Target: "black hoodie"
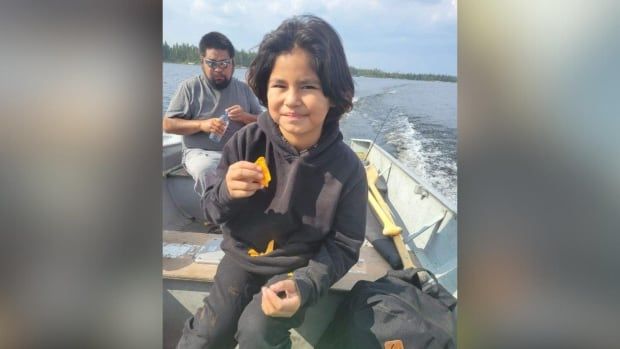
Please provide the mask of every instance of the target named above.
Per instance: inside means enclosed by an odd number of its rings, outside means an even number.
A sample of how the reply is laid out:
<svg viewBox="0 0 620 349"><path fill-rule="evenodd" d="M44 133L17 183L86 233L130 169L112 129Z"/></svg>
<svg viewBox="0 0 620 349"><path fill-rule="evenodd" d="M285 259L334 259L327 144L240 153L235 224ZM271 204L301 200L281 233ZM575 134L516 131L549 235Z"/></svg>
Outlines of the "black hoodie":
<svg viewBox="0 0 620 349"><path fill-rule="evenodd" d="M223 237L222 249L242 267L250 272L269 276L283 274L294 271L294 277L301 296L302 305L312 304L321 296L357 262L360 248L365 236L366 212L368 193L365 171L359 157L344 143L337 120L325 122L318 143L307 151L299 152L284 139L268 111L258 116L257 123L250 124L236 133L224 147L221 161L218 167L219 182L207 189L203 204L209 217L215 222L222 225ZM229 165L242 160L253 162L260 156L265 156L272 178L267 188L258 191L249 198L231 199L224 178ZM247 250L265 251L270 240L275 240L275 250L267 255L250 257Z"/></svg>

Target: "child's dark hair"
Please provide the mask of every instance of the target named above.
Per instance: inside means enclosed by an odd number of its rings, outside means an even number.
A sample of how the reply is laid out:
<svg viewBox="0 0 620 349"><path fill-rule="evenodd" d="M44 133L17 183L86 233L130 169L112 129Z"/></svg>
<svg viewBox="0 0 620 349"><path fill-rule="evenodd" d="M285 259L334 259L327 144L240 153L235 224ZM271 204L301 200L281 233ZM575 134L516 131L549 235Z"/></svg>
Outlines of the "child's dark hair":
<svg viewBox="0 0 620 349"><path fill-rule="evenodd" d="M223 50L227 50L229 54L230 58L234 58L235 52L234 47L229 39L224 35L218 32L209 32L202 37L199 43L200 56L204 55L207 48L213 48Z"/></svg>
<svg viewBox="0 0 620 349"><path fill-rule="evenodd" d="M333 105L328 109L327 120L333 119L337 120L346 112L352 109L352 100L354 93L354 85L341 41L336 31L326 22L320 18L312 15L304 15L290 18L286 20L275 30L265 35L259 47L256 57L251 63L247 73L248 84L263 105L267 107L267 94L268 82L277 57L283 53L290 52L294 47L298 47L308 52L312 58L310 63L320 80L323 92Z"/></svg>

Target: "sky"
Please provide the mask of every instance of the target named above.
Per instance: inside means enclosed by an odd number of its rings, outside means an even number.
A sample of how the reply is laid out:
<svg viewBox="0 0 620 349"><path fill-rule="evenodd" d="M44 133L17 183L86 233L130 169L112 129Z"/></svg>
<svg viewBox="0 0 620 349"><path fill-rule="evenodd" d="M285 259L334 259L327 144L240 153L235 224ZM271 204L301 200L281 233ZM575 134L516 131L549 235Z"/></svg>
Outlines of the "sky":
<svg viewBox="0 0 620 349"><path fill-rule="evenodd" d="M349 1L339 0L223 0L219 1L205 0L163 0L163 40L171 45L175 43L188 43L197 46L201 36L211 31L219 31L229 38L237 50L256 50L264 35L273 30L285 19L295 15L312 14L319 16L331 24L341 37L349 65L359 68L372 69L376 68L388 72L445 74L456 75L457 65L457 31L456 0L353 0Z"/></svg>

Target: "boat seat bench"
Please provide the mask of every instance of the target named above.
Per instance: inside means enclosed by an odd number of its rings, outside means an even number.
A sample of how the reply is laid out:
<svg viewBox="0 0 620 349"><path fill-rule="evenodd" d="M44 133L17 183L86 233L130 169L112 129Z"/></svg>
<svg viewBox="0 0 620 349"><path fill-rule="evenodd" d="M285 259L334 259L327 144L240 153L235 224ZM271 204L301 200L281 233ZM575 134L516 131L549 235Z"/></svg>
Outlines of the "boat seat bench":
<svg viewBox="0 0 620 349"><path fill-rule="evenodd" d="M164 256L162 263L163 275L164 279L170 279L212 283L217 269L217 265L213 264L198 263L194 262L194 255L200 247L210 240L222 236L218 234L214 234L174 231L163 231L163 247L173 247L180 252L176 255ZM358 280L367 280L374 281L383 276L390 268L386 261L367 242L361 248L359 261L350 270L343 278L333 285L331 289L337 291L349 291Z"/></svg>

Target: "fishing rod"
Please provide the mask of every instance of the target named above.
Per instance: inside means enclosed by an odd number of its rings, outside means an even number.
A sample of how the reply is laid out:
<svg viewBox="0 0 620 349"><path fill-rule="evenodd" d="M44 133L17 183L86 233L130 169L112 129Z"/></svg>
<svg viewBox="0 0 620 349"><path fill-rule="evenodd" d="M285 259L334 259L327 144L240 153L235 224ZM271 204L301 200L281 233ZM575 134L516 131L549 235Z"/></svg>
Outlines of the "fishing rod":
<svg viewBox="0 0 620 349"><path fill-rule="evenodd" d="M389 111L388 112L384 118L381 124L379 129L376 134L367 152L362 161L364 163L366 163L367 159L368 156L377 139L388 119L394 109L394 107L390 107Z"/></svg>

